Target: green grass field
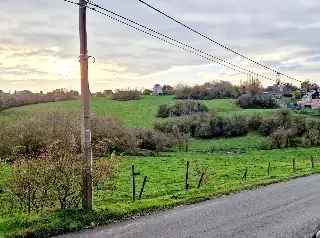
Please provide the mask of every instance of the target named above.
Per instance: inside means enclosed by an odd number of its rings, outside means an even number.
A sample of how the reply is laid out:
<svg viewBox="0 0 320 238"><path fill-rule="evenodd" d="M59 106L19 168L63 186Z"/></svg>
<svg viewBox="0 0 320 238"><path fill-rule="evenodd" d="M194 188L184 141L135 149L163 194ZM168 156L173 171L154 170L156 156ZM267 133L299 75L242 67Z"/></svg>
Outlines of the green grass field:
<svg viewBox="0 0 320 238"><path fill-rule="evenodd" d="M221 138L209 140L199 139L191 139L190 143L189 152L214 152L216 153L221 152L226 153L236 151L241 151L245 152L249 150L255 150L264 148L268 141L268 138L258 135L253 134L249 134L249 135L241 137L229 138Z"/></svg>
<svg viewBox="0 0 320 238"><path fill-rule="evenodd" d="M123 102L111 100L106 98L93 98L91 103L92 111L96 114L102 116L110 116L124 123L126 126L136 128L151 128L157 119L156 116L160 104L174 103L175 100L173 96L145 96L142 100L128 101ZM9 122L30 115L35 112L60 111L65 111L80 112L80 102L76 100L72 101L55 102L42 104L31 105L5 110L0 113L0 121L4 121ZM270 114L273 110L251 109L242 109L236 104L235 100L229 99L219 99L217 100L204 101L210 111L214 111L223 115L232 113L245 114L261 113Z"/></svg>
<svg viewBox="0 0 320 238"><path fill-rule="evenodd" d="M157 97L146 96L143 100L127 101L123 102L111 100L106 98L93 98L91 103L92 111L98 115L103 116L111 116L116 119L122 121L126 125L130 127L141 128L148 127L152 127L156 119L156 115L159 105L168 103L172 101L173 97L169 96ZM6 110L0 113L1 120L10 120L29 115L33 112L60 111L67 111L80 112L80 102L75 100L76 101L69 101L57 102L42 104L32 105Z"/></svg>
<svg viewBox="0 0 320 238"><path fill-rule="evenodd" d="M71 231L80 229L92 222L99 224L107 223L114 219L124 218L138 213L144 214L156 209L172 207L176 205L192 203L215 197L261 186L298 177L320 172L320 164L316 163L315 167L311 168L311 157L317 158L320 151L317 147L308 149L291 149L266 151L254 150L246 153L225 155L200 153L174 153L163 155L159 157L127 157L122 161L120 174L114 192L102 189L95 192L95 207L94 212L84 215L81 211L51 212L29 216L18 214L11 214L0 218L0 232L9 237L24 234L51 235L58 234L63 231ZM142 174L136 180L138 196L144 175L149 177L141 200L132 201L131 165ZM186 166L186 162L190 160L189 191L184 190ZM198 189L200 173L203 169L207 169L207 181ZM269 161L272 166L268 176L268 165ZM242 178L247 168L248 173L246 179ZM296 167L294 171L292 159L296 160Z"/></svg>
<svg viewBox="0 0 320 238"><path fill-rule="evenodd" d="M138 214L144 214L157 209L167 208L178 205L192 203L232 193L298 177L320 172L319 148L295 148L263 151L264 145L268 142L268 138L253 134L242 137L207 140L191 139L188 153L180 152L163 153L155 157L126 157L122 159L120 174L116 181L116 189L111 192L103 187L95 192L94 205L94 211L86 213L80 210L64 211L48 211L43 213L27 215L23 214L5 214L0 212L0 237L22 237L27 235L32 236L43 237L81 229L91 224L106 224L115 219L121 219ZM118 102L103 98L92 98L92 110L98 115L108 115L114 117L123 122L126 126L140 128L153 126L159 105L174 102L173 96L156 97L148 96L141 100L126 102ZM79 111L80 105L78 101L60 102L34 105L11 109L0 112L0 121L10 122L29 115L34 112L40 112L61 110L66 111ZM275 110L244 110L238 107L234 100L224 99L218 100L204 101L210 110L225 115L232 113L252 113L259 112L269 115ZM137 194L139 193L144 175L149 177L141 200L132 201L132 182L130 173L132 164L142 175L137 177ZM0 188L11 175L11 169L10 164L0 163ZM190 161L189 190L184 189L186 165L187 161ZM201 173L206 170L206 180L199 189L197 187ZM311 157L317 162L314 168L311 167ZM293 169L293 158L296 162L296 168ZM247 169L247 179L242 178ZM268 174L269 161L271 166L270 174Z"/></svg>

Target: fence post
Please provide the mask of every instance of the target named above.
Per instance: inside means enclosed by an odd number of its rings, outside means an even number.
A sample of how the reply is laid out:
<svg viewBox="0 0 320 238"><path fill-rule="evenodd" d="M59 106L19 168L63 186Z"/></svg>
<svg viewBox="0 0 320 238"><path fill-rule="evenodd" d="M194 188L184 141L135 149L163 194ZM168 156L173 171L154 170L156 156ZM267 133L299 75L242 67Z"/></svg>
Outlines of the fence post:
<svg viewBox="0 0 320 238"><path fill-rule="evenodd" d="M201 185L205 174L204 171L201 175L198 185L197 189L198 187L199 189Z"/></svg>
<svg viewBox="0 0 320 238"><path fill-rule="evenodd" d="M188 179L189 175L188 177L189 173L189 167L190 163L188 160L187 163L186 173L185 182L185 190L188 190L189 188Z"/></svg>
<svg viewBox="0 0 320 238"><path fill-rule="evenodd" d="M135 168L133 164L132 166L132 193L133 201L135 201L135 192L136 194L135 190L136 186L135 185L135 176L141 175L140 174L139 172L135 172Z"/></svg>
<svg viewBox="0 0 320 238"><path fill-rule="evenodd" d="M185 152L189 152L189 143L187 141L185 144Z"/></svg>
<svg viewBox="0 0 320 238"><path fill-rule="evenodd" d="M247 178L248 168L246 168L245 172L242 178L242 179L246 180Z"/></svg>
<svg viewBox="0 0 320 238"><path fill-rule="evenodd" d="M295 159L292 160L292 164L293 172L297 171L296 170L296 163Z"/></svg>
<svg viewBox="0 0 320 238"><path fill-rule="evenodd" d="M271 163L269 161L268 166L268 176L270 176L271 168Z"/></svg>
<svg viewBox="0 0 320 238"><path fill-rule="evenodd" d="M147 176L145 176L143 182L140 192L139 197L139 199L141 199L144 189L145 185L147 181Z"/></svg>
<svg viewBox="0 0 320 238"><path fill-rule="evenodd" d="M313 170L314 168L314 159L312 155L311 160L311 166Z"/></svg>

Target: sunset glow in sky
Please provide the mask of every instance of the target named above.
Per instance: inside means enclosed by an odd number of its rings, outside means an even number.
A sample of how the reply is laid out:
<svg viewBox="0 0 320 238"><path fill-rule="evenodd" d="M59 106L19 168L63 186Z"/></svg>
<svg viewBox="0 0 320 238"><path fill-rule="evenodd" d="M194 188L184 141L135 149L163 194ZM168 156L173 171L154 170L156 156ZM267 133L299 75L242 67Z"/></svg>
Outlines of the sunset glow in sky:
<svg viewBox="0 0 320 238"><path fill-rule="evenodd" d="M177 18L235 49L263 63L271 66L287 74L302 80L308 79L320 83L319 73L320 65L320 16L320 0L271 0L267 1L237 0L226 0L222 1L212 0L149 0L149 2ZM0 89L7 91L26 89L37 91L58 88L79 89L79 67L78 10L76 6L68 4L61 0L1 0L0 29L2 33L0 37ZM236 83L246 79L246 75L241 75L170 46L121 25L114 23L102 16L88 11L88 26L89 54L96 58L96 63L90 63L90 86L92 91L120 88L147 88L156 83L176 85L180 83L197 84L213 80L229 80ZM241 65L274 78L275 75L252 65L189 32L180 26L171 22L142 5L137 0L100 0L95 2L185 42Z"/></svg>

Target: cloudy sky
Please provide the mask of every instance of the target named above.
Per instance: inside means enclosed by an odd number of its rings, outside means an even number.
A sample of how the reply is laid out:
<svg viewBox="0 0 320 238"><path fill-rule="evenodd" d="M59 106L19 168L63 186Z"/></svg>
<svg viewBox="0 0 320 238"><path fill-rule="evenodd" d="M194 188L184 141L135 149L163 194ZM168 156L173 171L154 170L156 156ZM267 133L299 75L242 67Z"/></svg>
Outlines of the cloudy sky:
<svg viewBox="0 0 320 238"><path fill-rule="evenodd" d="M319 73L320 65L320 0L314 0L206 0L149 0L150 3L164 10L168 13L225 44L261 62L269 65L287 74L302 80L308 79L320 83ZM46 91L55 88L79 89L79 68L78 10L76 6L68 4L61 0L0 0L1 13L0 20L0 89L7 91L18 89L42 90ZM100 15L88 12L88 26L89 54L96 58L96 63L90 63L90 82L92 91L120 88L147 88L156 83L175 85L181 83L196 84L214 80L229 80L237 83L248 78L243 74L239 74L190 54L111 21ZM273 74L252 65L204 40L146 7L136 0L96 0L95 2L194 46L253 70L275 78Z"/></svg>

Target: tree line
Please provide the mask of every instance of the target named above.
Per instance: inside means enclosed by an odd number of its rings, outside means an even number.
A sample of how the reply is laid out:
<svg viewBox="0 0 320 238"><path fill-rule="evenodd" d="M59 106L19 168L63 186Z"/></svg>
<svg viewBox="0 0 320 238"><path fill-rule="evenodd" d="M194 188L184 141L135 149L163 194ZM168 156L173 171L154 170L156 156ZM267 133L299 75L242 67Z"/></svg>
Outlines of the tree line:
<svg viewBox="0 0 320 238"><path fill-rule="evenodd" d="M79 97L79 93L77 91L71 90L61 89L57 89L46 93L41 92L39 93L34 93L30 91L26 90L20 91L16 91L13 93L6 93L0 90L0 110L8 109L9 108L27 105L34 104L42 103L59 101L76 99Z"/></svg>

